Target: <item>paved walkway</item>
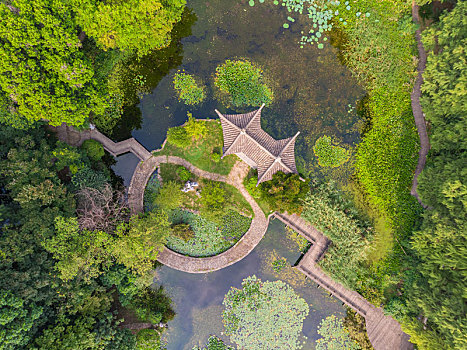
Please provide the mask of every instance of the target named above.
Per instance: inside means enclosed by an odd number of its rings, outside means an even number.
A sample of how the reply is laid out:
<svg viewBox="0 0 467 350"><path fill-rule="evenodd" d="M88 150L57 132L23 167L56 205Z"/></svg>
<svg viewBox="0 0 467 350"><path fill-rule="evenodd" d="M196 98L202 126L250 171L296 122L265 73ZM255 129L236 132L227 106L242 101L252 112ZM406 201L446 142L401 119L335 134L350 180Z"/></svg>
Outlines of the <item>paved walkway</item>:
<svg viewBox="0 0 467 350"><path fill-rule="evenodd" d="M409 336L402 332L399 323L389 316L384 316L383 311L370 303L359 294L346 288L329 277L317 266L317 262L322 258L330 242L323 234L299 216L282 213L275 213L267 218L243 185L243 180L249 170L249 166L240 160L235 164L228 176L212 173L199 169L184 159L173 156L153 156L133 138L119 143L115 143L96 130L80 132L63 125L55 129L60 140L75 145L80 145L84 140L92 138L102 142L105 149L114 155L131 152L142 160L135 170L128 191L129 205L133 213L143 212L144 192L148 180L158 166L162 163L169 163L182 165L198 176L213 180L227 183L236 187L252 207L254 215L250 228L234 246L225 252L216 256L204 258L199 258L184 256L166 248L158 255L158 260L165 265L178 270L191 273L204 273L218 270L231 265L241 260L251 252L261 240L267 230L270 218L274 216L296 231L313 244L311 249L307 252L299 262L296 268L361 315L365 317L368 336L375 350L406 350L413 349L413 345L408 341Z"/></svg>
<svg viewBox="0 0 467 350"><path fill-rule="evenodd" d="M158 255L158 261L172 268L186 272L193 273L203 273L215 271L231 265L241 260L251 252L261 240L267 230L269 222L256 202L243 186L243 179L247 174L250 168L244 162L238 161L234 166L228 176L224 176L212 173L199 169L187 161L181 158L173 156L154 156L141 163L136 168L128 191L129 205L133 213L143 212L144 190L151 175L161 163L170 163L184 166L194 174L215 181L219 181L227 183L236 187L251 206L254 214L249 230L243 236L235 245L223 253L212 257L201 258L185 256L166 248Z"/></svg>
<svg viewBox="0 0 467 350"><path fill-rule="evenodd" d="M313 244L312 246L299 262L295 268L311 279L321 287L325 289L348 306L365 318L366 322L367 333L371 343L376 350L394 350L398 349L405 350L413 349L413 345L409 341L409 336L402 331L399 323L389 316L385 316L381 308L377 308L358 293L348 289L328 276L317 264L324 254L330 242L323 234L299 216L280 213L275 213L274 216L293 229Z"/></svg>
<svg viewBox="0 0 467 350"><path fill-rule="evenodd" d="M411 193L425 209L427 206L423 204L417 192L418 178L419 175L422 171L425 165L428 152L430 148L429 140L427 132L425 119L420 102L421 92L421 86L423 82L423 73L426 66L427 56L421 41L421 29L418 28L415 34L419 56L417 71L418 73L411 96L411 103L416 126L420 140L420 146L418 162L414 175L412 184ZM412 17L414 23L420 25L419 12L419 7L413 0L412 9Z"/></svg>

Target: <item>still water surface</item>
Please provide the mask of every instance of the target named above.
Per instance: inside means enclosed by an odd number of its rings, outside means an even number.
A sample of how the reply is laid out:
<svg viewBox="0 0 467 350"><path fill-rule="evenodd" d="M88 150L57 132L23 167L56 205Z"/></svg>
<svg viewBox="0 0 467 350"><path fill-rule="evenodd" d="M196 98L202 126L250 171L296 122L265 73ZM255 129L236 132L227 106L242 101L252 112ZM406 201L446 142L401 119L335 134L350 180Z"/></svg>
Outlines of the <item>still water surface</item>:
<svg viewBox="0 0 467 350"><path fill-rule="evenodd" d="M327 42L322 50L310 45L301 49L297 43L305 27L299 19L287 30L282 27L288 15L285 9L267 2L250 7L245 0L188 0L189 9L174 35L175 39L168 48L128 65L128 88L141 90L133 111L134 119L129 123L132 136L150 150L160 147L169 127L180 125L186 120L188 110L197 118L215 118L214 108L224 112L242 113L246 109L227 109L225 103L219 100L213 81L216 67L227 59L246 58L263 68L264 74L274 91L274 102L263 110L262 124L264 129L276 138L285 138L300 130L296 148L297 167L303 175L324 176L345 183L352 171L352 160L338 169L323 169L318 166L312 151L315 140L323 135L332 136L350 149L358 142L362 123L356 112L356 103L365 95L337 58L337 50ZM316 328L322 318L332 314L343 316L344 310L339 302L289 269L278 274L271 270L271 256L285 256L290 266L295 263L300 254L297 246L288 238L282 223L272 222L264 238L251 254L237 264L213 273L192 275L164 267L158 269L157 283L163 284L175 302L177 315L169 324L167 336L169 350L191 349L193 345L203 344L210 334L222 335L223 327L221 319L222 299L231 286L239 287L245 277L255 274L264 280L281 279L292 284L294 288L310 305L310 314L305 321L303 333L308 339L305 349L312 349L314 341L317 337ZM177 100L172 84L173 76L179 69L197 76L206 85L207 99L200 106L188 108ZM132 154L118 157L114 170L128 182L138 161ZM134 88L136 80L140 86ZM138 114L142 117L138 123Z"/></svg>

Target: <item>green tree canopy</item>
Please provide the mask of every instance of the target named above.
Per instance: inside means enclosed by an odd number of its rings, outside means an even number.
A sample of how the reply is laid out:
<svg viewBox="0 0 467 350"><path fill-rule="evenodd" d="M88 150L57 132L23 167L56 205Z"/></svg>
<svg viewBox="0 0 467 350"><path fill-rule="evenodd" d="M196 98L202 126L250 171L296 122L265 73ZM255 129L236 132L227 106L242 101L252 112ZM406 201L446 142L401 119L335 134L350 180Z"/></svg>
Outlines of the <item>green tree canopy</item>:
<svg viewBox="0 0 467 350"><path fill-rule="evenodd" d="M106 104L105 95L93 79L94 71L92 64L85 56L81 49L81 43L78 38L76 26L68 2L60 0L12 0L9 6L4 2L0 3L0 95L6 96L10 102L9 106L10 112L3 121L14 124L18 115L30 122L42 119L48 120L52 125L60 125L63 121L76 126L82 126L92 113L103 113Z"/></svg>
<svg viewBox="0 0 467 350"><path fill-rule="evenodd" d="M292 350L300 347L299 337L301 333L304 320L308 314L309 308L305 300L298 296L289 285L281 281L263 282L254 275L243 280L241 289L232 287L225 297L223 303L225 307L223 317L226 333L230 335L231 341L236 343L241 348L255 350L265 349L274 350L288 349Z"/></svg>
<svg viewBox="0 0 467 350"><path fill-rule="evenodd" d="M412 247L415 251L417 259L412 268L412 284L405 289L413 317L407 324L405 329L413 338L420 349L459 349L467 346L465 335L467 331L466 309L467 271L467 222L465 214L467 210L467 141L467 112L467 62L466 58L467 36L467 2L457 2L455 8L442 16L439 22L423 33L425 45L430 50L424 75L422 106L427 120L431 124L430 136L431 150L425 167L418 179L418 191L423 202L429 207L423 214L423 219L420 229L413 234ZM415 317L421 314L426 318L426 325L419 322Z"/></svg>
<svg viewBox="0 0 467 350"><path fill-rule="evenodd" d="M87 34L94 37L99 46L106 50L110 48L118 48L122 50L136 50L139 55L143 55L154 49L160 49L168 46L171 40L170 33L175 23L179 22L187 0L148 0L108 1L86 0L76 2L77 20Z"/></svg>

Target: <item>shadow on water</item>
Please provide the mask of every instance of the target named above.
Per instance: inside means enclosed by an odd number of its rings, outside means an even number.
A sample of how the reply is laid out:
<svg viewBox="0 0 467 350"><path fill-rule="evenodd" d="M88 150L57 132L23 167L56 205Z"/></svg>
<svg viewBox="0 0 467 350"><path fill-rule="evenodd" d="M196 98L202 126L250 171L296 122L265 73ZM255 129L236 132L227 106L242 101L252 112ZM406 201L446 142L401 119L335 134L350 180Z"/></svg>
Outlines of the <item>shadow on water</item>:
<svg viewBox="0 0 467 350"><path fill-rule="evenodd" d="M180 22L175 25L171 33L171 42L169 46L163 49L154 51L142 57L133 56L128 59L123 64L125 68L121 73L121 85L118 87L124 92L126 103L124 107L123 116L119 121L113 131L111 137L117 141L123 140L131 137L132 130L142 128L142 117L141 110L138 106L141 96L154 90L165 76L173 69L177 67L182 63L183 57L183 49L182 38L190 36L192 27L196 22L197 18L194 12L190 9L186 8L183 14Z"/></svg>

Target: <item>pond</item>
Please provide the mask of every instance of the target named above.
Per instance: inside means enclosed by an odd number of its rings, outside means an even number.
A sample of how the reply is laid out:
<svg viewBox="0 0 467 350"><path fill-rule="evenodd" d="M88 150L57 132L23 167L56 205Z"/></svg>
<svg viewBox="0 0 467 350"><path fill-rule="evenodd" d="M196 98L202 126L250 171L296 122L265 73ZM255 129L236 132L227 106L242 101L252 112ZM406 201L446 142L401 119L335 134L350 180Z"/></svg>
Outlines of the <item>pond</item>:
<svg viewBox="0 0 467 350"><path fill-rule="evenodd" d="M126 109L126 117L114 138L127 138L129 133L150 150L160 148L169 127L180 125L186 121L188 110L197 118L215 118L214 109L230 113L241 113L247 110L229 110L216 99L217 93L214 87L215 68L227 59L246 58L262 68L274 92L274 102L262 110L262 127L275 138L289 137L300 131L295 151L298 170L303 174L331 178L345 184L352 171L352 159L339 168L320 168L312 151L315 140L324 135L331 136L352 150L358 142L363 123L356 111L356 105L364 96L364 92L337 58L337 50L326 41L323 49L308 45L301 49L298 43L302 32L307 26L299 20L291 23L289 29L282 28L289 15L284 7L272 5L270 1L250 7L247 0L188 0L188 10L174 32L174 40L168 48L129 63L127 67L127 87L130 92L139 92L134 107ZM222 299L231 286L239 287L243 278L254 274L266 280L282 279L287 281L286 276L276 276L264 270L272 253L287 257L289 264L294 264L299 256L298 250L289 249L283 225L273 221L259 246L243 260L228 268L210 274L192 275L163 267L158 270L158 283L163 284L175 301L177 316L169 325L167 336L169 342L168 349L187 349L206 340L209 334L221 335L223 328L221 320ZM313 348L312 344L317 337L316 328L320 320L330 314L344 315L344 309L337 300L329 297L313 283L307 282L301 286L294 286L297 292L312 305L304 326L304 334L310 339L306 348ZM172 82L174 75L179 69L196 76L206 85L207 99L197 107L188 107L177 100ZM114 170L128 181L130 171L138 163L128 155L118 159Z"/></svg>
<svg viewBox="0 0 467 350"><path fill-rule="evenodd" d="M174 40L168 48L127 63L124 82L127 93L140 96L138 107L126 108L126 118L123 129L127 131L121 138L129 136L127 128L135 127L130 134L150 150L160 147L166 136L167 128L185 123L188 110L197 118L217 118L214 108L222 112L243 113L246 109L229 110L217 99L218 93L214 85L215 68L227 59L246 58L262 68L266 77L274 92L274 101L262 111L262 127L276 138L289 137L300 131L296 146L296 158L299 171L304 175L312 174L334 178L345 183L352 170L352 156L349 162L338 168L320 168L311 149L320 136L329 135L351 150L359 140L359 135L364 123L357 113L357 103L364 97L364 92L337 58L338 51L326 40L323 50L314 45L305 45L302 49L298 43L301 35L309 26L300 20L291 23L289 29L282 28L289 14L284 7L274 5L268 0L251 8L246 0L188 0L188 9L173 35ZM207 99L197 107L188 107L178 100L173 87L173 76L179 69L194 75L206 85Z"/></svg>
<svg viewBox="0 0 467 350"><path fill-rule="evenodd" d="M168 343L167 350L191 350L194 345L203 345L211 334L215 334L228 342L228 337L222 334L224 330L221 316L223 308L222 303L224 296L232 286L239 288L243 279L254 274L264 281L272 281L280 279L290 284L298 294L306 300L310 307L310 312L304 322L303 333L307 338L304 349L313 349L315 340L319 338L317 331L317 326L322 318L332 314L341 317L345 317L345 310L341 303L315 284L305 279L304 275L290 267L276 273L272 268L272 258L285 257L288 265L294 265L301 254L297 244L289 236L283 224L277 220L272 220L265 236L258 246L245 258L239 262L229 267L215 272L204 274L191 274L174 270L165 266L158 268L156 282L164 286L174 302L177 315L173 321L169 322L168 329L165 333L165 337Z"/></svg>

